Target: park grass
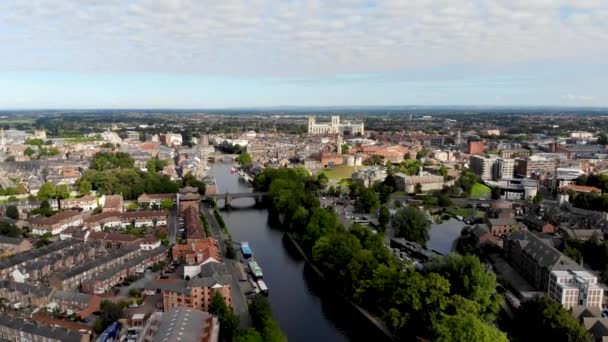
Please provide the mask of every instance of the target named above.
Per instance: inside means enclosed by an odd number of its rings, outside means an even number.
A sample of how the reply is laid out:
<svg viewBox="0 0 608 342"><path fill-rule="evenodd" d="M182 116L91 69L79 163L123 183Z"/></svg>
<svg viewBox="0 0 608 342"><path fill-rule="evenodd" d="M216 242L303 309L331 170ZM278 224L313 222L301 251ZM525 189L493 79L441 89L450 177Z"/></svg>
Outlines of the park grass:
<svg viewBox="0 0 608 342"><path fill-rule="evenodd" d="M8 125L13 124L13 125L22 124L31 124L35 122L35 120L33 119L0 119L0 124L4 124Z"/></svg>
<svg viewBox="0 0 608 342"><path fill-rule="evenodd" d="M487 186L483 184L479 183L475 183L471 189L470 198L478 199L482 198L486 198L486 199L491 197L491 189Z"/></svg>
<svg viewBox="0 0 608 342"><path fill-rule="evenodd" d="M339 180L344 179L351 178L352 173L357 169L357 167L351 166L342 165L338 165L330 169L324 170L320 173L324 173L330 180Z"/></svg>
<svg viewBox="0 0 608 342"><path fill-rule="evenodd" d="M484 218L485 216L485 212L483 211L470 208L452 208L449 210L452 214L468 218Z"/></svg>

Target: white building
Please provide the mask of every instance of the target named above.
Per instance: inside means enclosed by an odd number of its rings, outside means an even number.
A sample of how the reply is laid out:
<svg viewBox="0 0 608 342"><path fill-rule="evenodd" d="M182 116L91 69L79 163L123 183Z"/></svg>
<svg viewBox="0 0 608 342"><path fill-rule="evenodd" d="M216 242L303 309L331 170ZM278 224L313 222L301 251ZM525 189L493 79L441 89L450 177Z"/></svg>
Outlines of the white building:
<svg viewBox="0 0 608 342"><path fill-rule="evenodd" d="M492 175L494 180L498 180L506 178L511 178L514 176L514 172L515 160L513 159L508 159L500 158L493 164L493 171Z"/></svg>
<svg viewBox="0 0 608 342"><path fill-rule="evenodd" d="M595 307L601 309L603 301L603 289L597 284L597 277L586 271L569 271L552 271L550 276L548 293L551 298L558 301L567 309L580 305L588 307Z"/></svg>
<svg viewBox="0 0 608 342"><path fill-rule="evenodd" d="M348 122L340 123L340 116L331 116L331 122L323 124L317 124L315 116L308 116L308 134L337 134L364 135L364 123L354 123Z"/></svg>
<svg viewBox="0 0 608 342"><path fill-rule="evenodd" d="M570 135L571 138L584 139L588 139L593 137L593 133L581 131L577 131L575 132L571 132Z"/></svg>
<svg viewBox="0 0 608 342"><path fill-rule="evenodd" d="M484 180L499 180L505 178L512 178L514 174L515 160L513 159L500 158L493 155L484 156L474 155L470 157L470 169L477 175Z"/></svg>
<svg viewBox="0 0 608 342"><path fill-rule="evenodd" d="M470 157L469 165L470 163L470 168L473 172L484 180L488 180L492 179L493 166L497 158L497 157L493 156L487 157L474 155Z"/></svg>

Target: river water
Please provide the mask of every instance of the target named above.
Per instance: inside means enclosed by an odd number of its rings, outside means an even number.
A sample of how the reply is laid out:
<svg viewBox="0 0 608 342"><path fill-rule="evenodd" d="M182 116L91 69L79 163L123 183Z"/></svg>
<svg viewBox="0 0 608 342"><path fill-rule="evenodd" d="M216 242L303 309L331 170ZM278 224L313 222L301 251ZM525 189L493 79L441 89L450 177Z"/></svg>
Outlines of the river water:
<svg viewBox="0 0 608 342"><path fill-rule="evenodd" d="M248 241L264 273L264 279L269 288L269 297L274 315L290 342L361 341L385 341L386 339L380 332L332 291L314 273L280 230L272 227L267 209L253 208L254 199L241 198L232 200L232 209L221 211L234 242ZM209 174L215 177L219 193L239 193L251 191L244 183L238 180L238 175L229 173L232 164L219 162L212 165ZM460 222L454 220L433 226L430 232L429 248L445 253L449 252L453 240L460 232ZM223 205L220 200L219 207Z"/></svg>

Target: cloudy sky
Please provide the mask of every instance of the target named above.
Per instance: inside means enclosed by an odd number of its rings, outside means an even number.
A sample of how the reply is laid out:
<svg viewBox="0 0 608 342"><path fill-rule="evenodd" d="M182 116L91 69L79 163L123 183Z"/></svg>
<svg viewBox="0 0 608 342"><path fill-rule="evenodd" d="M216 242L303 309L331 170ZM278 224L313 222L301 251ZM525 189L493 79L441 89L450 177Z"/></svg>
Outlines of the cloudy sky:
<svg viewBox="0 0 608 342"><path fill-rule="evenodd" d="M1 0L0 8L0 109L25 108L190 108L305 105L536 105L608 106L608 0L392 0L380 1L337 0L32 0Z"/></svg>

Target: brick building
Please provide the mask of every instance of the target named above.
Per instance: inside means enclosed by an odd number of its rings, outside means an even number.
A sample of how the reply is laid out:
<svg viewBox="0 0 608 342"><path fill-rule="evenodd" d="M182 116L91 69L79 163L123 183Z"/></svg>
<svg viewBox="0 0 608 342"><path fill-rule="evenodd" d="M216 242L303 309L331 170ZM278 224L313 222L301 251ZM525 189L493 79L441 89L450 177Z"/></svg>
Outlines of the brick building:
<svg viewBox="0 0 608 342"><path fill-rule="evenodd" d="M66 210L49 217L37 217L31 220L31 228L33 234L42 235L49 233L53 235L56 235L60 233L64 230L70 227L77 227L82 225L83 221L81 213L75 210Z"/></svg>

